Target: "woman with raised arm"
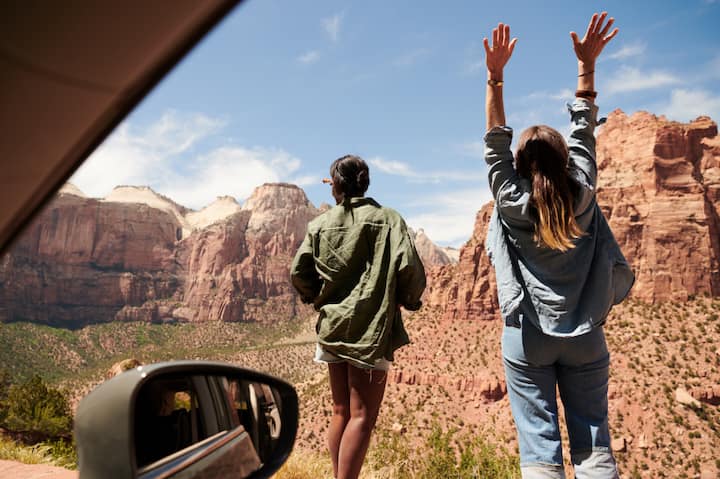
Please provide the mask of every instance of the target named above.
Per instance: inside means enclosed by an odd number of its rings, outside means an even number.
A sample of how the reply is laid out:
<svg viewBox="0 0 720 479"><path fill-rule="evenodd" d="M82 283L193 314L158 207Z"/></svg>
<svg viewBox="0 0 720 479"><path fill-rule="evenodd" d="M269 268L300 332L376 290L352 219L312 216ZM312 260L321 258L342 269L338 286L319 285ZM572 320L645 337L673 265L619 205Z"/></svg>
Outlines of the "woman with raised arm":
<svg viewBox="0 0 720 479"><path fill-rule="evenodd" d="M318 339L315 361L328 364L333 410L328 433L328 443L336 479L356 479L360 472L383 397L387 375L395 349L410 343L400 315L400 306L413 311L419 309L426 282L424 268L402 217L394 210L383 207L371 198L364 196L369 184L368 165L358 156L347 155L336 160L330 167L331 179L323 181L332 185L332 193L337 205L310 222L306 238L298 250L291 268L291 281L305 303L312 303L319 314L316 327Z"/></svg>
<svg viewBox="0 0 720 479"><path fill-rule="evenodd" d="M612 306L625 298L633 283L634 277L596 201L596 167L594 130L597 124L594 76L597 59L604 47L619 31L610 30L614 20L604 13L593 15L583 40L572 31L571 36L578 63L578 81L575 101L570 105L571 129L567 143L559 132L545 125L533 126L521 133L515 157L511 151L512 129L506 125L503 101L503 69L511 56L517 39L510 39L510 27L501 23L493 30L492 45L484 38L488 73L486 107L487 126L485 154L495 205L487 237L487 249L496 271L499 303L504 323L502 349L509 399L518 435L522 478L564 478L556 389L564 406L575 478L618 478L618 473L610 447L607 399L609 356L602 327Z"/></svg>

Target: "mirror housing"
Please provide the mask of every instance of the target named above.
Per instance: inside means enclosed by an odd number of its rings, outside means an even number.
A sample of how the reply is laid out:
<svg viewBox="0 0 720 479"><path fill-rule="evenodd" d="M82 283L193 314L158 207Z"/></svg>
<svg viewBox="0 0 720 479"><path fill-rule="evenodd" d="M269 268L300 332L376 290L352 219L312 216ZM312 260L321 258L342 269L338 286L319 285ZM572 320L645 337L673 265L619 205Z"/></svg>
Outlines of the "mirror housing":
<svg viewBox="0 0 720 479"><path fill-rule="evenodd" d="M284 463L292 450L298 426L298 399L294 388L286 382L265 374L219 362L197 361L174 361L141 366L127 371L101 384L80 402L75 418L75 436L78 450L80 479L127 479L159 477L221 477L231 479L268 477ZM185 440L174 444L168 451L157 426L151 423L153 417L167 425L172 416L179 417L186 426L179 429L192 430ZM161 412L164 393L169 410ZM148 451L149 446L162 451L157 455ZM173 419L173 431L178 429L177 419Z"/></svg>

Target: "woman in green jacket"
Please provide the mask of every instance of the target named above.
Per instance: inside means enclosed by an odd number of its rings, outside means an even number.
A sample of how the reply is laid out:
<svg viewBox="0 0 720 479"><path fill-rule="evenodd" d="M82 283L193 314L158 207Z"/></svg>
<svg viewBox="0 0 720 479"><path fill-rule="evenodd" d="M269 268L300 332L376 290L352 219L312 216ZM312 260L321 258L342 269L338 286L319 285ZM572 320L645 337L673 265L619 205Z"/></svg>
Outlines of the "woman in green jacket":
<svg viewBox="0 0 720 479"><path fill-rule="evenodd" d="M400 314L400 306L413 311L421 307L420 299L425 287L425 272L403 219L396 211L383 207L371 198L364 196L369 184L368 165L360 157L349 155L337 159L330 167L332 193L337 205L310 222L307 234L294 259L291 271L292 282L304 302L313 304L319 315L316 327L318 339L315 361L328 364L333 404L333 413L328 434L328 445L331 455L335 477L339 479L358 478L384 393L387 373L395 350L409 342Z"/></svg>

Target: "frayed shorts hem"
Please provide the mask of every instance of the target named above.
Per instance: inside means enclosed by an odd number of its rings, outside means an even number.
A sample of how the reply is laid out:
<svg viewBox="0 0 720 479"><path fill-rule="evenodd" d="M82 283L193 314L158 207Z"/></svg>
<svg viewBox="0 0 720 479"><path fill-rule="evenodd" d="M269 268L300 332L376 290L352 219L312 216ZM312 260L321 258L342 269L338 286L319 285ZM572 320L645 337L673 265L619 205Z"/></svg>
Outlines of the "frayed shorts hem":
<svg viewBox="0 0 720 479"><path fill-rule="evenodd" d="M387 372L393 363L384 358L379 359L376 363L374 367L362 366L358 366L357 364L339 357L327 351L318 343L316 343L316 352L313 359L315 363L322 364L334 364L346 362L362 369L366 369L369 371L380 371Z"/></svg>

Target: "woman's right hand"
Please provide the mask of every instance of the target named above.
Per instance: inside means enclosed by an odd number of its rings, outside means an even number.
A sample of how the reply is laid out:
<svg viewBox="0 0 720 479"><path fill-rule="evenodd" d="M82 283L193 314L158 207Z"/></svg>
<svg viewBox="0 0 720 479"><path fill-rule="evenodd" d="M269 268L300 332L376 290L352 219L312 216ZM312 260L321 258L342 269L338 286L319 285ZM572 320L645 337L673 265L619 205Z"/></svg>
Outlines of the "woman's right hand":
<svg viewBox="0 0 720 479"><path fill-rule="evenodd" d="M596 12L592 17L584 37L581 41L573 30L570 34L573 42L573 46L579 63L594 68L595 61L602 51L605 46L618 32L618 28L615 28L609 35L608 33L615 19L611 17L603 27L608 12L602 12L599 16Z"/></svg>

